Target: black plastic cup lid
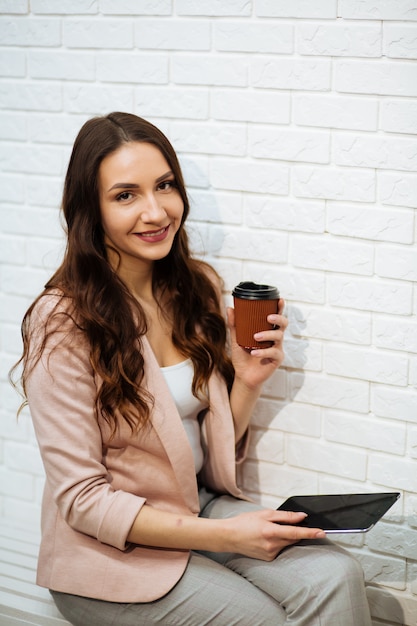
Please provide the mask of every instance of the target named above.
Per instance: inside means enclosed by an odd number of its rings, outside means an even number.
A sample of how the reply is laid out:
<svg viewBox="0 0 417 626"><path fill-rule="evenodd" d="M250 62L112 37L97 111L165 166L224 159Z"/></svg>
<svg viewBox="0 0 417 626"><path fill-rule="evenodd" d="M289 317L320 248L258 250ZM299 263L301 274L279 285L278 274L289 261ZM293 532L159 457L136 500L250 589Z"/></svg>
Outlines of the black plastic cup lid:
<svg viewBox="0 0 417 626"><path fill-rule="evenodd" d="M250 281L244 281L246 282L241 282L236 286L232 292L233 296L241 299L262 300L268 300L279 299L280 295L278 290L276 287L262 284L257 284Z"/></svg>

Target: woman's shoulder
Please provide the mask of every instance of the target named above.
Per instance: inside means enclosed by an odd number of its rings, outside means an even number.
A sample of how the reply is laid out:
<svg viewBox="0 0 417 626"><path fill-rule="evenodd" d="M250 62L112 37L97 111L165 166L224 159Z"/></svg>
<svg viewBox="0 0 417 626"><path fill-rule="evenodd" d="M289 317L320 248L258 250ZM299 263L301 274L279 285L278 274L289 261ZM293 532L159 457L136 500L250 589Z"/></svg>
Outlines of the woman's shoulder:
<svg viewBox="0 0 417 626"><path fill-rule="evenodd" d="M34 325L50 323L59 318L59 321L56 321L57 326L61 326L64 322L73 318L73 303L71 298L65 295L62 290L56 288L52 289L46 289L34 302L30 316L31 324Z"/></svg>

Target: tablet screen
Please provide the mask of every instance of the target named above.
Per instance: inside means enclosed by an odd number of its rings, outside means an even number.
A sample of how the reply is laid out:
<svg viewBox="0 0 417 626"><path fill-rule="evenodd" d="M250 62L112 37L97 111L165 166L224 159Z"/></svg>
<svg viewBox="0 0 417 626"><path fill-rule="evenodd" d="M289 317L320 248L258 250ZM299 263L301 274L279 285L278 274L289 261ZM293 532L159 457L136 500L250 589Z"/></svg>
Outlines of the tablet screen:
<svg viewBox="0 0 417 626"><path fill-rule="evenodd" d="M400 496L400 492L384 493L351 494L329 495L293 496L281 505L278 510L302 511L308 514L307 518L298 525L324 529L327 533L354 532L365 532L371 529L374 525L396 501Z"/></svg>

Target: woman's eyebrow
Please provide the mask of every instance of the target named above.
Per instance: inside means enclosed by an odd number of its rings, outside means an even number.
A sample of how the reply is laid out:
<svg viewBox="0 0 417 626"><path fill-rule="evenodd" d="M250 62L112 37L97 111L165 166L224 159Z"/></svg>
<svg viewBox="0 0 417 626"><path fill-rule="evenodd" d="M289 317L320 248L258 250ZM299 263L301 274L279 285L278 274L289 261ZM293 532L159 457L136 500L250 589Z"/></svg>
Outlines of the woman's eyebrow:
<svg viewBox="0 0 417 626"><path fill-rule="evenodd" d="M170 170L161 176L157 178L155 182L158 183L162 181L168 177L168 176L172 176L174 175L172 171Z"/></svg>
<svg viewBox="0 0 417 626"><path fill-rule="evenodd" d="M118 182L120 183L116 183L107 191L109 192L115 189L129 189L131 188L136 189L140 187L141 186L135 183L122 182ZM158 183L162 181L168 177L169 176L173 176L173 173L170 169L169 171L165 173L161 176L157 178L155 182Z"/></svg>
<svg viewBox="0 0 417 626"><path fill-rule="evenodd" d="M116 183L107 191L109 192L115 189L122 189L139 188L139 184L129 183L119 182L121 183Z"/></svg>

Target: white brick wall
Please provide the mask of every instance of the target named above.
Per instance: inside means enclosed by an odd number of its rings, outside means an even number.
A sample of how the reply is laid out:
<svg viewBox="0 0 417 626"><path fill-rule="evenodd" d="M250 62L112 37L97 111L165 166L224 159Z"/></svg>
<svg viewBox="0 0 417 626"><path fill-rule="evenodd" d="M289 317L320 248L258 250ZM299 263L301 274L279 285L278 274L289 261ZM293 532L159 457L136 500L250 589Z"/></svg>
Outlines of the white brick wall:
<svg viewBox="0 0 417 626"><path fill-rule="evenodd" d="M241 279L277 284L286 300L289 325L285 365L268 383L254 417L254 439L243 479L249 492L273 507L291 493L385 490L402 490L402 499L369 535L346 537L342 541L361 558L369 584L375 624L417 625L417 324L417 262L415 213L417 206L417 0L47 0L0 0L0 211L0 513L18 525L38 525L43 471L27 410L16 424L17 396L7 382L7 370L20 351L19 323L24 311L59 261L63 240L58 214L63 177L74 136L84 121L92 115L125 109L147 117L167 133L180 155L193 204L190 225L193 243L223 273L228 291Z"/></svg>

